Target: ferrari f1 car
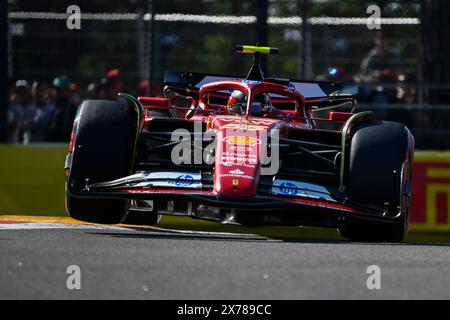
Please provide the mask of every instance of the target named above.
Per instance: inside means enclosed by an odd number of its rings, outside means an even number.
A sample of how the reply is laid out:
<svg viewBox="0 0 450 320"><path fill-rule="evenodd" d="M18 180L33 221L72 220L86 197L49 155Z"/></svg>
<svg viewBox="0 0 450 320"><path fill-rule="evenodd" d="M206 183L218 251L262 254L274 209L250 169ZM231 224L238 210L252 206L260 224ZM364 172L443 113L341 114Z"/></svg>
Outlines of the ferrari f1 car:
<svg viewBox="0 0 450 320"><path fill-rule="evenodd" d="M372 112L355 112L356 100L351 87L335 83L313 82L264 77L259 62L261 54L277 53L278 49L265 47L237 46L239 52L254 54L253 65L246 77L219 76L184 72L165 72L164 97L134 97L119 93L122 102L86 100L80 107L74 126L66 167L67 182L66 207L71 217L79 220L104 224L157 224L161 215L178 215L248 226L310 226L338 228L342 236L354 241L398 242L406 237L409 220L414 140L408 129L400 123L375 120Z"/></svg>

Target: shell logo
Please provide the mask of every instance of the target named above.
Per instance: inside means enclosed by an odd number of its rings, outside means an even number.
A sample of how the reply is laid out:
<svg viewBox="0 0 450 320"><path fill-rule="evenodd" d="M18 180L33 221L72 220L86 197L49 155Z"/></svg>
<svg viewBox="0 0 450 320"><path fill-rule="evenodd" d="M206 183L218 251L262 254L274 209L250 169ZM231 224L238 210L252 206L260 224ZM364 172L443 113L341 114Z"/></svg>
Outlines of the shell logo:
<svg viewBox="0 0 450 320"><path fill-rule="evenodd" d="M261 144L261 140L260 140L256 138L245 136L232 136L224 139L224 141L225 141L231 144L238 145L244 145L251 146L259 144Z"/></svg>

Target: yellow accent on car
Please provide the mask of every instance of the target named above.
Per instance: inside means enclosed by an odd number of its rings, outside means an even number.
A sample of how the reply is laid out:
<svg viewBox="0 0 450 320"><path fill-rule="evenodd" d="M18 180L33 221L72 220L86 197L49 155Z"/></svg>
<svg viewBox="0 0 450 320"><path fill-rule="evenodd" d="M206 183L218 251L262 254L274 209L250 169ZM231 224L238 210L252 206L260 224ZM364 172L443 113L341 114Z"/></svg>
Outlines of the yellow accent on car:
<svg viewBox="0 0 450 320"><path fill-rule="evenodd" d="M250 146L261 143L259 142L261 141L255 138L244 136L234 136L230 138L229 137L228 141L233 144L238 145L249 145L251 145Z"/></svg>
<svg viewBox="0 0 450 320"><path fill-rule="evenodd" d="M269 47L250 46L248 45L237 45L236 47L236 51L239 53L252 54L256 53L267 54L276 54L279 52L279 48Z"/></svg>

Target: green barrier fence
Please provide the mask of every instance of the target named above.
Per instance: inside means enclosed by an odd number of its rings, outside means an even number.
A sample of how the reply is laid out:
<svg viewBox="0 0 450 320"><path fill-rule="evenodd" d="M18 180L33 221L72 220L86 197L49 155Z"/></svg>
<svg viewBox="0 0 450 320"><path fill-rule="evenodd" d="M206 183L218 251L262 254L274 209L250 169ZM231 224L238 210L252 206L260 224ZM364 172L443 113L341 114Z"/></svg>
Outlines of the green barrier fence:
<svg viewBox="0 0 450 320"><path fill-rule="evenodd" d="M14 214L41 215L62 216L66 215L64 201L64 182L65 178L63 170L67 147L62 145L20 146L0 145L0 214Z"/></svg>

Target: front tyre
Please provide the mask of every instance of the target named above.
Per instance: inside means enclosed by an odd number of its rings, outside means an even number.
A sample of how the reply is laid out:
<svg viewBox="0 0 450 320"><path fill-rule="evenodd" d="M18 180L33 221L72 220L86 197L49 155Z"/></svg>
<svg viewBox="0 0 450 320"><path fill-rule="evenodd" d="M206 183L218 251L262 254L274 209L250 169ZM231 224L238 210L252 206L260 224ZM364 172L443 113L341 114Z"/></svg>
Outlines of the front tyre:
<svg viewBox="0 0 450 320"><path fill-rule="evenodd" d="M348 177L346 191L350 199L376 206L386 208L388 217L397 217L391 222L380 222L352 219L348 220L344 226L339 229L340 235L353 241L378 242L400 242L406 237L409 225L410 200L412 187L412 175L414 140L408 129L403 124L385 121L372 121L355 126L351 140L348 168Z"/></svg>
<svg viewBox="0 0 450 320"><path fill-rule="evenodd" d="M138 127L137 114L130 106L118 102L106 101L86 101L80 107L75 123L73 135L73 150L71 155L72 159L70 164L66 197L66 207L70 216L75 219L88 222L104 224L117 224L123 222L126 217L129 206L129 200L79 198L72 196L69 190L82 190L87 182L90 184L114 180L131 174L133 166L136 134Z"/></svg>

